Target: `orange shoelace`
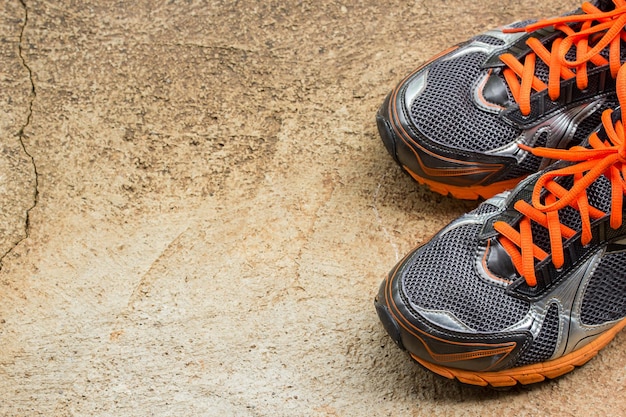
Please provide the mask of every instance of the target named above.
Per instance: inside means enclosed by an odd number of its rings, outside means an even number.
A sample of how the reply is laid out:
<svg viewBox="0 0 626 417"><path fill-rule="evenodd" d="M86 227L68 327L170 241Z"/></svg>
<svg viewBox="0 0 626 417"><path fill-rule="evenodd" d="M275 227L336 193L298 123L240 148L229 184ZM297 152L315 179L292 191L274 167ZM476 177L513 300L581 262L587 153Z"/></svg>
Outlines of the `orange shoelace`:
<svg viewBox="0 0 626 417"><path fill-rule="evenodd" d="M613 0L616 9L605 13L586 1L581 8L584 14L566 16L543 20L519 29L505 29L506 34L524 31L531 32L541 28L550 27L562 32L565 36L555 39L549 51L537 38L529 38L526 43L532 51L526 55L523 64L509 52L499 57L508 68L504 69L503 74L515 100L519 104L522 115L530 115L530 97L533 90L538 92L547 89L551 99L555 101L559 98L561 81L576 77L577 89L584 90L588 85L587 66L589 62L596 66L609 65L613 78L615 78L621 66L620 52L622 40L626 41L626 0ZM535 75L535 71L537 56L549 67L548 85ZM566 55L573 45L576 49L576 60L572 61L566 59ZM607 47L609 48L609 60L605 59L600 53ZM579 26L578 32L571 28L571 24Z"/></svg>
<svg viewBox="0 0 626 417"><path fill-rule="evenodd" d="M587 195L587 188L603 174L611 183L611 208L609 225L615 230L622 225L622 210L626 188L626 111L622 111L621 120L614 122L612 118L613 110L608 109L602 115L602 121L608 140L603 140L595 132L589 136L589 148L578 146L569 149L533 148L520 144L523 149L532 152L535 156L572 162L566 167L546 172L538 179L533 190L531 204L521 200L515 203L514 208L523 215L518 224L519 231L504 221L496 221L493 228L500 233L499 241L509 255L518 273L523 276L529 286L536 286L535 260L542 261L550 255L534 244L531 223L533 221L546 228L549 232L551 261L557 269L564 265L564 241L576 235L577 231L562 224L559 219L559 210L569 206L578 211L581 219L581 242L584 246L592 240L591 221L607 216L604 212L590 205ZM622 109L626 110L626 64L619 70L616 81L617 95ZM569 190L560 185L555 178L573 176L574 182Z"/></svg>

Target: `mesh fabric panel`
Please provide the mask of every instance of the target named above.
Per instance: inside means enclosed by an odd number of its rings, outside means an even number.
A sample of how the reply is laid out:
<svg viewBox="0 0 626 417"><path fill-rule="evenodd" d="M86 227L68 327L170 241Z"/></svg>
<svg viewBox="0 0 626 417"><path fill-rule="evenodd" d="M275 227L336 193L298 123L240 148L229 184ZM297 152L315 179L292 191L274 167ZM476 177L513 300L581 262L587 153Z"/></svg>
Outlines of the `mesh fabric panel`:
<svg viewBox="0 0 626 417"><path fill-rule="evenodd" d="M611 210L611 185L610 181L604 176L600 176L587 190L587 194L589 202L591 205L608 214Z"/></svg>
<svg viewBox="0 0 626 417"><path fill-rule="evenodd" d="M519 321L527 313L529 306L527 302L507 295L503 288L490 284L478 277L475 270L478 243L477 236L482 225L476 224L460 225L422 247L405 270L403 276L403 292L411 303L425 309L449 311L470 327L478 331L489 332L503 329Z"/></svg>
<svg viewBox="0 0 626 417"><path fill-rule="evenodd" d="M579 145L588 138L588 136L600 126L602 113L609 108L614 110L619 105L615 96L611 96L601 105L599 109L583 120L579 125L574 135L572 142L569 146Z"/></svg>
<svg viewBox="0 0 626 417"><path fill-rule="evenodd" d="M556 304L551 304L544 320L540 331L537 337L533 342L529 349L524 352L514 366L516 367L543 362L547 360L553 355L559 335L559 325L558 308Z"/></svg>
<svg viewBox="0 0 626 417"><path fill-rule="evenodd" d="M486 44L495 46L499 46L504 45L505 42L501 39L491 36L485 34L481 34L473 38L473 41L480 42Z"/></svg>
<svg viewBox="0 0 626 417"><path fill-rule="evenodd" d="M593 275L584 295L582 305L581 318L583 323L589 325L596 325L623 318L626 316L626 253L614 253L605 255Z"/></svg>
<svg viewBox="0 0 626 417"><path fill-rule="evenodd" d="M499 210L500 209L496 206L486 202L483 202L483 203L469 213L470 214L477 215L481 215L495 212Z"/></svg>
<svg viewBox="0 0 626 417"><path fill-rule="evenodd" d="M451 60L435 61L429 69L425 90L413 101L410 111L413 123L421 133L431 140L444 145L463 150L484 151L496 148L512 142L522 131L505 123L496 115L480 109L473 103L473 85L482 71L481 66L486 58L486 54L476 51Z"/></svg>
<svg viewBox="0 0 626 417"><path fill-rule="evenodd" d="M531 153L527 153L523 160L518 164L513 166L513 167L506 175L503 179L509 179L522 177L534 173L538 171L541 164L542 159L536 156ZM532 145L534 147L544 147L547 141L548 137L548 132L542 132Z"/></svg>

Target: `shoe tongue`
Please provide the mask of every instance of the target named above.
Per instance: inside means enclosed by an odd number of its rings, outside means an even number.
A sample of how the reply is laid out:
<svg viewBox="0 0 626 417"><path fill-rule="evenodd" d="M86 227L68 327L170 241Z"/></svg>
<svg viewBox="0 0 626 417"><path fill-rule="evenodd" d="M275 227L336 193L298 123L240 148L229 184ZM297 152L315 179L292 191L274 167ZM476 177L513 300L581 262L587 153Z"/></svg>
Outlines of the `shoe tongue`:
<svg viewBox="0 0 626 417"><path fill-rule="evenodd" d="M614 110L612 114L611 113L611 118L614 125L617 121L621 120L621 108L617 108L619 109ZM602 140L607 140L609 139L606 133L604 126L601 126L599 130L597 132L598 137ZM587 147L588 145L588 141L586 140L580 145Z"/></svg>
<svg viewBox="0 0 626 417"><path fill-rule="evenodd" d="M611 0L598 0L596 1L592 1L591 3L596 5L599 9L605 12L608 11L615 9L615 5L613 1Z"/></svg>
<svg viewBox="0 0 626 417"><path fill-rule="evenodd" d="M487 260L487 265L490 271L496 275L507 279L514 280L517 275L508 254L497 240L492 243L492 247ZM611 209L611 183L606 177L602 175L587 188L586 192L589 204L605 213L609 214ZM533 243L546 252L551 254L551 245L549 232L547 228L533 221L531 224ZM560 223L576 231L581 231L582 227L580 212L569 206L559 210L559 219ZM571 189L573 185L573 179L571 176L558 178L556 180L560 185L567 189ZM516 195L512 196L514 201L521 199L531 203L530 193L523 190ZM551 166L554 168L563 167L562 163L558 163ZM506 217L501 219L507 221ZM510 223L515 227L515 223ZM508 221L512 220L509 216Z"/></svg>
<svg viewBox="0 0 626 417"><path fill-rule="evenodd" d="M512 280L519 276L515 270L508 254L499 242L499 239L494 239L487 260L487 268L497 276ZM523 200L532 205L532 186L542 174L537 172L534 180L530 181L526 186L519 187L508 197L509 203L508 208L491 220L489 225L499 220L507 222L517 230L519 218L514 213L520 214L513 207L516 201ZM609 179L602 175L591 184L586 190L587 199L590 205L609 215L611 208L611 184ZM570 205L558 211L560 223L578 232L582 231L582 223L580 212ZM533 243L546 252L551 254L551 245L549 229L533 221L531 225ZM572 188L574 181L573 176L557 177L555 181L568 190ZM565 167L568 163L561 161L554 164L544 172ZM487 237L489 234L491 229L487 229ZM543 195L548 192L544 190Z"/></svg>
<svg viewBox="0 0 626 417"><path fill-rule="evenodd" d="M615 123L621 119L621 108L617 108L617 109L613 111L612 115L612 119L614 123Z"/></svg>
<svg viewBox="0 0 626 417"><path fill-rule="evenodd" d="M587 188L586 193L590 205L608 214L611 209L611 183L603 174ZM560 223L576 231L580 231L582 227L582 223L579 211L569 206L559 210L559 219ZM550 238L548 229L532 221L532 231L534 243L548 253L551 252ZM573 185L573 176L556 178L556 182L566 189L571 189Z"/></svg>

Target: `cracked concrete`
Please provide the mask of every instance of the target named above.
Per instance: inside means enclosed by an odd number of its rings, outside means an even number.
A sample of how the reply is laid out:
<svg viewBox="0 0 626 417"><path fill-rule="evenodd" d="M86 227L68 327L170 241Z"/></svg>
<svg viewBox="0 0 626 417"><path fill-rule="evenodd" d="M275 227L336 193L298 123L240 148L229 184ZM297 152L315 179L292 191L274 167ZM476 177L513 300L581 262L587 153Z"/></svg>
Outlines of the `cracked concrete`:
<svg viewBox="0 0 626 417"><path fill-rule="evenodd" d="M32 115L32 110L33 102L36 96L36 90L32 75L32 71L25 60L23 53L23 46L24 32L28 23L28 9L26 5L23 1L20 1L24 10L24 15L23 24L21 27L18 45L19 56L24 67L28 72L28 78L30 82L30 90L26 120L25 124L21 128L18 133L19 141L22 149L27 158L29 159L32 165L33 183L32 200L33 202L31 206L27 208L25 216L25 228L24 239L29 238L30 220L30 212L36 207L39 193L38 190L38 176L37 169L34 158L28 151L24 142L24 132L28 127L30 123ZM17 241L16 246L21 242Z"/></svg>
<svg viewBox="0 0 626 417"><path fill-rule="evenodd" d="M393 163L377 136L373 115L392 85L429 56L482 30L517 19L555 15L578 5L570 1L486 2L309 2L121 2L106 5L96 2L8 0L0 9L0 141L0 254L4 254L0 274L0 414L9 416L138 415L360 416L365 415L615 415L626 407L623 394L626 362L622 334L590 364L556 381L506 392L472 389L434 376L413 364L387 337L374 312L372 299L382 278L402 254L475 205L435 195L411 182Z"/></svg>
<svg viewBox="0 0 626 417"><path fill-rule="evenodd" d="M23 139L25 130L29 125L32 113L32 103L35 93L31 73L22 56L21 42L27 21L27 16L23 3L8 4L1 16L1 26L4 32L1 55L5 70L1 99L4 111L0 118L0 129L2 133L2 154L0 158L0 174L2 179L0 185L0 198L3 202L0 217L0 269L5 257L21 242L29 236L30 211L37 205L37 173L34 160L25 147Z"/></svg>

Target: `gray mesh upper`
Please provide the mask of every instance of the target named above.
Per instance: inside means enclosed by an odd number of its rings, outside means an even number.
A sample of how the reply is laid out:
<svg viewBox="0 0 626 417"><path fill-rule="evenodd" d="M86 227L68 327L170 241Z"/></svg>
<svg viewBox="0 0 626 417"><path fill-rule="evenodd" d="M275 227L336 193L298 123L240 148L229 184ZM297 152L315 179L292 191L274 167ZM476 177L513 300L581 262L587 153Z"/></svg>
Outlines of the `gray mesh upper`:
<svg viewBox="0 0 626 417"><path fill-rule="evenodd" d="M498 207L487 202L484 202L470 212L469 213L477 216L490 213L494 213L500 209Z"/></svg>
<svg viewBox="0 0 626 417"><path fill-rule="evenodd" d="M463 55L454 59L433 62L429 68L426 85L423 91L413 102L410 110L412 121L417 129L428 138L438 143L460 149L474 151L485 151L500 147L513 141L522 131L505 123L495 114L479 109L473 101L473 86L482 71L481 66L488 56L480 51Z"/></svg>
<svg viewBox="0 0 626 417"><path fill-rule="evenodd" d="M501 39L485 34L482 34L477 36L472 39L474 41L483 43L494 46L500 46L504 45L505 42Z"/></svg>
<svg viewBox="0 0 626 417"><path fill-rule="evenodd" d="M477 235L482 227L478 224L465 224L457 227L432 241L418 250L404 274L403 289L410 302L420 307L433 310L448 310L467 325L478 331L490 332L503 329L517 322L527 313L529 306L527 302L507 295L503 288L490 284L478 277L475 269L478 241Z"/></svg>
<svg viewBox="0 0 626 417"><path fill-rule="evenodd" d="M620 319L626 316L626 253L612 253L604 256L597 268L585 292L582 304L581 318L584 324L591 325L596 325L615 320Z"/></svg>
<svg viewBox="0 0 626 417"><path fill-rule="evenodd" d="M515 367L536 363L543 362L549 359L553 354L557 344L559 332L559 325L558 306L555 304L551 304L542 325L540 332L531 345L521 356L516 363Z"/></svg>

